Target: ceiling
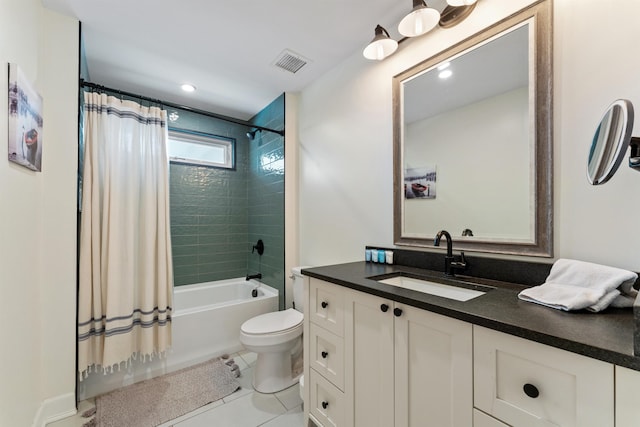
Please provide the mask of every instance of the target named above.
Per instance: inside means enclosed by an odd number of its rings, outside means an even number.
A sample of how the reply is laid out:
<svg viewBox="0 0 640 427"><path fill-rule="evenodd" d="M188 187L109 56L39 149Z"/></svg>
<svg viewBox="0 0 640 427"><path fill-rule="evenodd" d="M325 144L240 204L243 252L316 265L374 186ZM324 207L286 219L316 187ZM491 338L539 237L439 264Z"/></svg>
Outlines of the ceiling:
<svg viewBox="0 0 640 427"><path fill-rule="evenodd" d="M303 0L237 1L225 0L42 0L45 7L79 19L82 24L82 32L90 82L241 119L249 119L284 92L298 92L354 53L360 52L373 37L376 23L386 27L393 38L398 39L397 24L412 7L411 0L329 0L311 1ZM273 64L286 49L308 62L296 74L280 69ZM198 90L189 94L181 91L180 85L186 82L193 84ZM446 4L445 0L432 0L427 3L441 11Z"/></svg>
<svg viewBox="0 0 640 427"><path fill-rule="evenodd" d="M505 33L485 43L473 47L450 60L448 69L453 74L445 79L439 78L440 71L436 66L403 82L404 120L406 124L435 116L451 110L457 109L512 90L528 86L531 72L529 61L530 50L529 37L530 26L526 25Z"/></svg>

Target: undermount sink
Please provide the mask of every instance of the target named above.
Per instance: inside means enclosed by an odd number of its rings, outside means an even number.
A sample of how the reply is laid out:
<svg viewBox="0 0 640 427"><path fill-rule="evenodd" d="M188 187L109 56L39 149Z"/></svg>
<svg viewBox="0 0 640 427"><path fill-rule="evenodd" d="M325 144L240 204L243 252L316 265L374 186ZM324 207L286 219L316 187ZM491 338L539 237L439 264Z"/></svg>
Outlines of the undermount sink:
<svg viewBox="0 0 640 427"><path fill-rule="evenodd" d="M398 287L459 301L468 301L483 295L493 288L484 286L467 284L448 284L440 283L427 279L414 277L403 274L390 275L369 278L382 283Z"/></svg>

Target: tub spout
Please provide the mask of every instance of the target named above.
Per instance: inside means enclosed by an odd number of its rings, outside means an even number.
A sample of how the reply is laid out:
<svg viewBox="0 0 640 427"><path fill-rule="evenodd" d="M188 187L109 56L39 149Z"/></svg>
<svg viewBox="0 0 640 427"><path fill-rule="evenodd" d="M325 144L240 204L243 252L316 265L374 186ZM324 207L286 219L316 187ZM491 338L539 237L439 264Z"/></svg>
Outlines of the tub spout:
<svg viewBox="0 0 640 427"><path fill-rule="evenodd" d="M258 274L252 274L254 275L247 274L246 279L246 281L248 281L252 279L260 279L262 278L262 274L260 273L256 273Z"/></svg>

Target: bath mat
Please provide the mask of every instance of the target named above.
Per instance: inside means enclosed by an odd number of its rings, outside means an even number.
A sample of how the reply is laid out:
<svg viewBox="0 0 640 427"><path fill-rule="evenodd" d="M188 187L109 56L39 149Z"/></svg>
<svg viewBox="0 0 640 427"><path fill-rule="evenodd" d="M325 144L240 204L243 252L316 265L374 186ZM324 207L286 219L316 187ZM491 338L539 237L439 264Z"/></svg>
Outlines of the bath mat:
<svg viewBox="0 0 640 427"><path fill-rule="evenodd" d="M96 398L95 417L84 425L88 427L154 427L183 415L196 409L227 396L239 389L237 365L229 358L217 358L212 360L152 379L147 380L119 389Z"/></svg>

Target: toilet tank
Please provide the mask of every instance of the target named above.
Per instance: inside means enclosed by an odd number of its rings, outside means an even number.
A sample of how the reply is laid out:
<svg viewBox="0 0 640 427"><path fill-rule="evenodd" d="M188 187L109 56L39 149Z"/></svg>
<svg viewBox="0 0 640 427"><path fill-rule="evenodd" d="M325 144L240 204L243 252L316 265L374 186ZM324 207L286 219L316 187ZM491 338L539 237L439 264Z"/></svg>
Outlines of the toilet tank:
<svg viewBox="0 0 640 427"><path fill-rule="evenodd" d="M300 312L304 312L304 278L301 272L302 269L308 267L295 267L291 269L293 281L293 300L295 309Z"/></svg>

